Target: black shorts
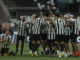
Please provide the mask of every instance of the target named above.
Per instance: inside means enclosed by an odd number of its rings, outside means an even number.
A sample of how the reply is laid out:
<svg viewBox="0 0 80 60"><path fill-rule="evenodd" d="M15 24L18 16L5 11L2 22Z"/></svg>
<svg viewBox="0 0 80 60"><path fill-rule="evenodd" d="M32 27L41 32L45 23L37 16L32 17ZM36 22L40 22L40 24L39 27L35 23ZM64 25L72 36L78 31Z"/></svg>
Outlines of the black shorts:
<svg viewBox="0 0 80 60"><path fill-rule="evenodd" d="M56 41L59 42L64 42L64 35L57 35L56 37Z"/></svg>
<svg viewBox="0 0 80 60"><path fill-rule="evenodd" d="M74 34L72 35L71 36L71 41L73 42L77 42L77 37L79 36Z"/></svg>
<svg viewBox="0 0 80 60"><path fill-rule="evenodd" d="M46 34L42 34L41 36L41 40L46 40L47 39L47 35Z"/></svg>
<svg viewBox="0 0 80 60"><path fill-rule="evenodd" d="M72 34L71 36L70 34L69 38L71 39Z"/></svg>
<svg viewBox="0 0 80 60"><path fill-rule="evenodd" d="M32 34L30 38L31 41L36 40L34 41L41 40L41 35L39 34Z"/></svg>
<svg viewBox="0 0 80 60"><path fill-rule="evenodd" d="M64 42L68 43L69 41L70 36L68 35L64 35Z"/></svg>
<svg viewBox="0 0 80 60"><path fill-rule="evenodd" d="M24 38L26 37L22 36L17 35L17 40L20 41L20 40L23 41L26 39Z"/></svg>
<svg viewBox="0 0 80 60"><path fill-rule="evenodd" d="M47 40L47 44L50 45L51 45L51 42L54 46L55 45L55 41L53 40Z"/></svg>
<svg viewBox="0 0 80 60"><path fill-rule="evenodd" d="M8 53L9 49L10 48L1 48L1 54L4 55L4 53Z"/></svg>

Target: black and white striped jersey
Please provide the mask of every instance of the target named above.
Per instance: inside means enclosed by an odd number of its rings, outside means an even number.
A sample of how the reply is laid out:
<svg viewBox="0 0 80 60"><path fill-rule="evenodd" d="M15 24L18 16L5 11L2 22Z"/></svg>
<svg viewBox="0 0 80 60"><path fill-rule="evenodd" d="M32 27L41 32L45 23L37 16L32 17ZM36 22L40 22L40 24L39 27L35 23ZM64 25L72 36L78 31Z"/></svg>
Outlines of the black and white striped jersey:
<svg viewBox="0 0 80 60"><path fill-rule="evenodd" d="M41 18L41 22L40 23L42 24L40 25L45 24L45 18L43 18L45 17Z"/></svg>
<svg viewBox="0 0 80 60"><path fill-rule="evenodd" d="M50 17L50 18L56 25L56 18L54 17Z"/></svg>
<svg viewBox="0 0 80 60"><path fill-rule="evenodd" d="M68 21L66 21L65 24L64 31L64 35L71 35L71 26L70 28L71 23Z"/></svg>
<svg viewBox="0 0 80 60"><path fill-rule="evenodd" d="M71 35L71 31L70 27L64 27L64 35Z"/></svg>
<svg viewBox="0 0 80 60"><path fill-rule="evenodd" d="M54 22L56 22L56 34L59 35L64 35L64 30L65 20L61 19L58 19Z"/></svg>
<svg viewBox="0 0 80 60"><path fill-rule="evenodd" d="M45 30L46 32L46 27L48 26L42 26L42 30L41 28L42 32L42 34L46 34Z"/></svg>
<svg viewBox="0 0 80 60"><path fill-rule="evenodd" d="M56 20L59 20L54 17L50 17L50 18L53 22L56 27L57 27L57 25L58 21Z"/></svg>
<svg viewBox="0 0 80 60"><path fill-rule="evenodd" d="M53 26L47 26L47 39L50 40L54 40L56 36L55 29L55 27Z"/></svg>
<svg viewBox="0 0 80 60"><path fill-rule="evenodd" d="M80 17L77 17L77 19L78 29L80 32Z"/></svg>
<svg viewBox="0 0 80 60"><path fill-rule="evenodd" d="M5 43L11 42L11 36L9 34L8 36L5 34L1 34L0 40L1 39L6 41L3 43L2 44L3 49L4 48L8 48L9 46Z"/></svg>
<svg viewBox="0 0 80 60"><path fill-rule="evenodd" d="M28 25L27 23L28 27L28 32L27 30L28 34L29 34L33 33L31 32L32 28L32 20L30 20L29 23Z"/></svg>
<svg viewBox="0 0 80 60"><path fill-rule="evenodd" d="M32 26L31 22L29 25L29 29L28 30L29 34L31 34Z"/></svg>
<svg viewBox="0 0 80 60"><path fill-rule="evenodd" d="M41 26L43 23L43 19L39 18L36 18L33 23L32 30L32 34L40 34L41 32Z"/></svg>
<svg viewBox="0 0 80 60"><path fill-rule="evenodd" d="M45 30L46 26L44 25L45 23L45 18L42 18L41 21L42 22L41 25L41 34L45 34Z"/></svg>
<svg viewBox="0 0 80 60"><path fill-rule="evenodd" d="M25 36L25 32L27 32L25 30L27 27L26 23L21 21L18 21L17 23L18 27L17 25L18 33L18 35L21 36Z"/></svg>
<svg viewBox="0 0 80 60"><path fill-rule="evenodd" d="M79 35L79 24L80 24L78 20L75 20L74 22L73 29L73 33L77 35Z"/></svg>

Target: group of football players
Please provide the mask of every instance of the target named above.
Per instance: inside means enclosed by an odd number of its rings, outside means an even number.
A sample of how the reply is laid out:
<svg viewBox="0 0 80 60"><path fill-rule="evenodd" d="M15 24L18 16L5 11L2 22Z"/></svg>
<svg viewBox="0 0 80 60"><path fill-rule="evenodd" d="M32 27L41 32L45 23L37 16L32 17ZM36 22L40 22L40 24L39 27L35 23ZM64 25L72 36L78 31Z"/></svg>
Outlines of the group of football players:
<svg viewBox="0 0 80 60"><path fill-rule="evenodd" d="M17 54L18 50L19 42L21 39L21 49L20 54L23 55L23 51L24 45L25 36L26 34L30 36L29 42L29 46L30 52L28 53L32 56L39 56L39 52L38 50L41 45L41 53L42 55L53 56L64 57L75 56L75 57L80 55L80 52L79 52L76 39L77 39L77 35L78 37L80 33L80 30L79 25L80 27L79 21L80 23L80 18L76 18L72 15L69 14L71 13L68 13L63 15L59 14L54 14L51 10L49 6L47 6L48 10L48 13L43 16L43 13L39 10L36 12L37 13L32 15L32 18L29 22L27 18L27 21L25 16L24 15L21 19L21 21L17 21L19 22L15 23L16 29L17 27L18 33L16 43L16 49L15 54ZM6 31L5 34L3 34L0 41L3 43L3 46L1 50L2 55L3 53L7 53L5 54L8 55L8 46L10 43L10 38L11 40L10 36L7 35L9 35L9 31ZM72 44L73 52L73 54L71 51L69 47L70 47L69 44L70 43Z"/></svg>

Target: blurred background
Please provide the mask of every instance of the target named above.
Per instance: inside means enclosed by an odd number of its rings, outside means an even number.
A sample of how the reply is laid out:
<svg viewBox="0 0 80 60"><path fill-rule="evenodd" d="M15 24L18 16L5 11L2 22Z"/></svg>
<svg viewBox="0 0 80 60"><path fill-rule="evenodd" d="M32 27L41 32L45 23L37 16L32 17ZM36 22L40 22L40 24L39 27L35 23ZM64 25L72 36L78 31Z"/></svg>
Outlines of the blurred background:
<svg viewBox="0 0 80 60"><path fill-rule="evenodd" d="M80 14L80 0L0 0L0 23L5 22L12 22L16 21L16 18L20 18L20 16L25 15L29 17L30 16L35 13L36 9L38 9L38 8L42 10L44 12L42 13L47 13L47 9L46 6L49 5L51 6L52 11L55 11L62 14L67 13L68 13L68 12L76 15L76 16Z"/></svg>

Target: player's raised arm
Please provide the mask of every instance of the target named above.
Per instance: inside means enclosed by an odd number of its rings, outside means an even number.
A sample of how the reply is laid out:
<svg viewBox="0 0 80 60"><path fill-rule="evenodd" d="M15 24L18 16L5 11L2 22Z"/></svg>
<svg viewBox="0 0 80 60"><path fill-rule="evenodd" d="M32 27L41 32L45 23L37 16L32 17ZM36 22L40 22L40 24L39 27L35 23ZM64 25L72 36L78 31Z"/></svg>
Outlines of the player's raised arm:
<svg viewBox="0 0 80 60"><path fill-rule="evenodd" d="M51 10L49 5L48 4L47 8L51 16L55 17L56 18L58 17L56 16L55 15Z"/></svg>

